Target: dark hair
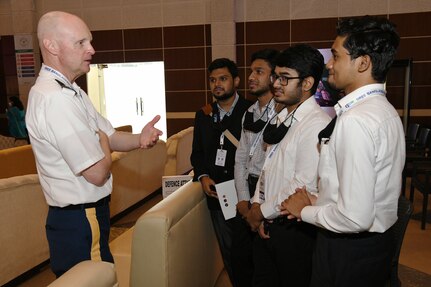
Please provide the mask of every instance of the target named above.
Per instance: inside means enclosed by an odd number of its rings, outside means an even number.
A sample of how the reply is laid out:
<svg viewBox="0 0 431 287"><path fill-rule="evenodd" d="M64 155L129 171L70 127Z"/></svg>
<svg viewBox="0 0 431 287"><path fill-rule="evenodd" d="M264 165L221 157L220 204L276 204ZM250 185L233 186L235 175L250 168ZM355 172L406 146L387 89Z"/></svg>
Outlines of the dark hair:
<svg viewBox="0 0 431 287"><path fill-rule="evenodd" d="M279 51L274 49L265 49L254 52L251 56L251 63L258 59L259 59L263 60L267 62L271 68L272 71L274 71L276 65L275 60L278 55L279 55Z"/></svg>
<svg viewBox="0 0 431 287"><path fill-rule="evenodd" d="M314 83L310 91L313 95L315 93L319 82L322 76L323 71L324 67L324 59L321 53L316 49L306 44L297 44L286 49L280 53L276 60L276 65L280 67L285 67L293 69L297 71L299 77L303 77L303 78L311 76L314 80Z"/></svg>
<svg viewBox="0 0 431 287"><path fill-rule="evenodd" d="M225 58L220 58L213 60L209 66L208 67L208 71L210 74L213 70L223 68L228 68L229 71L232 76L232 78L234 78L238 77L238 69L236 64L232 60Z"/></svg>
<svg viewBox="0 0 431 287"><path fill-rule="evenodd" d="M393 24L386 19L367 15L362 17L357 18L343 19L339 20L337 27L337 36L346 37L343 45L347 50L351 56L351 59L366 55L370 56L372 64L372 77L378 82L384 82L386 78L386 75L394 59L395 55L400 39Z"/></svg>
<svg viewBox="0 0 431 287"><path fill-rule="evenodd" d="M18 108L19 110L23 110L24 108L23 104L22 103L18 97L16 96L12 96L8 98L12 102L12 106L14 106Z"/></svg>

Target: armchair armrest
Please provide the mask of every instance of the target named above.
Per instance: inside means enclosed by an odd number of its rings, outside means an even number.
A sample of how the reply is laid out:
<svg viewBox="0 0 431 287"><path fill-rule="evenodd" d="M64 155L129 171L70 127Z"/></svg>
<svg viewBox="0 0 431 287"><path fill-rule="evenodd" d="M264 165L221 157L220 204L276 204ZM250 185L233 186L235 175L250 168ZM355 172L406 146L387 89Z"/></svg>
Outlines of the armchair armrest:
<svg viewBox="0 0 431 287"><path fill-rule="evenodd" d="M83 287L118 287L118 284L115 271L114 264L108 262L98 261L84 261L79 263L56 280L47 287L74 287L78 286Z"/></svg>

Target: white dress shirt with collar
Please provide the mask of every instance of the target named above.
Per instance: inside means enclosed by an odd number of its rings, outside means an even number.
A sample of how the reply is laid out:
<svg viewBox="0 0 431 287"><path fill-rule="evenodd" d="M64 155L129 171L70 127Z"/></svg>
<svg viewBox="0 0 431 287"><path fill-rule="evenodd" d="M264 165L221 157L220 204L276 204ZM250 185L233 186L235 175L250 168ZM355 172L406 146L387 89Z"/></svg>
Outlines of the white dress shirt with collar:
<svg viewBox="0 0 431 287"><path fill-rule="evenodd" d="M347 95L339 101L336 107L338 118L333 132L328 142L321 145L321 158L319 164L319 196L315 205L305 207L301 213L302 220L337 233L353 233L366 231L373 232L384 232L392 226L397 219L397 204L401 188L401 176L405 160L405 141L403 129L399 115L386 98L383 84L372 84L360 88Z"/></svg>
<svg viewBox="0 0 431 287"><path fill-rule="evenodd" d="M265 159L265 148L263 142L263 130L257 133L243 129L242 130L239 146L236 152L235 163L235 185L238 197L238 201L250 200L250 194L247 179L249 174L259 176L261 170ZM260 108L258 101L248 109L248 112L252 112L254 121L256 121L260 119L266 122L274 113L274 108L275 104L274 100L270 100L264 107ZM252 153L250 153L252 146L255 146ZM244 121L244 115L243 117L243 123Z"/></svg>
<svg viewBox="0 0 431 287"><path fill-rule="evenodd" d="M318 142L318 133L330 122L330 118L315 101L314 97L310 97L299 106L297 110L287 115L287 111L285 108L278 116L280 121L284 121L285 118L293 115L293 119L287 118L286 125L292 120L292 124L289 130L285 136L278 144L268 147L266 160L261 175L257 184L256 191L253 201L261 204L260 208L265 219L272 219L279 216L281 202L294 193L296 188L305 186L310 191L317 191L317 168L319 159ZM264 199L260 198L260 191L263 191Z"/></svg>

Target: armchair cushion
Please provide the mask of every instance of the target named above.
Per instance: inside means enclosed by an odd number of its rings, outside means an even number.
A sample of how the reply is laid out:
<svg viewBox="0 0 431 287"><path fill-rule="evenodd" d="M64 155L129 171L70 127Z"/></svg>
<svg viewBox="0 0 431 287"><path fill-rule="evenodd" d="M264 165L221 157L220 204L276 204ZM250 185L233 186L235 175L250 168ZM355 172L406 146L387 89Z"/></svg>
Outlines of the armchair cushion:
<svg viewBox="0 0 431 287"><path fill-rule="evenodd" d="M115 269L114 268L114 264L108 262L98 261L84 261L79 263L56 280L47 287L77 287L75 286L84 287L119 287L116 277Z"/></svg>
<svg viewBox="0 0 431 287"><path fill-rule="evenodd" d="M192 152L193 131L193 127L190 127L177 133L168 138L166 143L167 153L167 158L165 168L164 175L168 176L171 175L180 175L189 172L192 168L190 160L191 150Z"/></svg>

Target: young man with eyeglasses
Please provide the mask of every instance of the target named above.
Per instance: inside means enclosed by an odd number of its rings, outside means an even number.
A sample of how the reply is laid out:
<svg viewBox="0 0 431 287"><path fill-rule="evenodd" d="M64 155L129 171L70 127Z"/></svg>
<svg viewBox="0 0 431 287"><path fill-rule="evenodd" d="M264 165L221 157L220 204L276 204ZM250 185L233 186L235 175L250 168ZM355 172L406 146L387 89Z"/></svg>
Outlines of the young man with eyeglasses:
<svg viewBox="0 0 431 287"><path fill-rule="evenodd" d="M393 252L393 236L391 228L397 219L397 206L401 188L401 177L405 159L405 142L402 124L397 112L387 99L384 84L387 73L393 61L399 42L399 37L393 25L385 18L365 16L364 17L340 20L337 29L337 36L332 46L332 57L327 64L329 72L328 82L337 89L345 91L345 96L334 106L338 117L334 123L322 132L319 172L320 181L318 198L310 200L308 187L301 190L283 202L284 213L320 227L316 243L316 249L313 259L313 272L311 286L384 286L389 277Z"/></svg>
<svg viewBox="0 0 431 287"><path fill-rule="evenodd" d="M294 221L289 221L280 216L280 204L288 196L294 193L296 188L305 186L310 190L317 190L317 167L319 156L317 134L330 122L330 117L322 110L313 97L322 74L324 66L323 57L318 50L307 45L299 44L285 50L277 57L275 71L271 78L276 102L286 106L265 129L264 140L268 145L266 153L266 159L259 178L251 209L247 216L247 220L253 230L258 232L259 236L254 240L253 253L255 270L253 277L253 286L308 286L311 278L311 260L315 237L315 227L306 223Z"/></svg>
<svg viewBox="0 0 431 287"><path fill-rule="evenodd" d="M243 114L247 110L251 103L238 95L237 90L240 80L236 63L226 58L217 58L208 66L209 78L209 84L212 95L216 101L205 106L196 113L194 125L194 133L191 158L191 162L194 169L194 181L199 181L207 198L207 202L214 228L219 244L225 267L233 283L231 254L232 246L232 231L233 219L225 220L219 202L215 188L216 184L234 179L235 154L241 134L241 123Z"/></svg>
<svg viewBox="0 0 431 287"><path fill-rule="evenodd" d="M250 200L254 193L256 185L265 157L265 153L266 147L263 142L263 130L266 124L275 114L275 102L273 99L272 87L270 77L275 67L275 59L279 52L273 49L265 49L254 52L251 57L251 61L250 74L248 78L248 85L249 93L258 99L245 113L243 119L243 127L239 146L236 153L235 162L235 185L238 198L237 211L237 215L235 219L235 227L233 231L233 243L232 254L234 282L234 286L239 287L250 287L253 273L252 248L252 243L256 233L251 231L245 219L250 207Z"/></svg>

